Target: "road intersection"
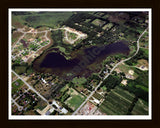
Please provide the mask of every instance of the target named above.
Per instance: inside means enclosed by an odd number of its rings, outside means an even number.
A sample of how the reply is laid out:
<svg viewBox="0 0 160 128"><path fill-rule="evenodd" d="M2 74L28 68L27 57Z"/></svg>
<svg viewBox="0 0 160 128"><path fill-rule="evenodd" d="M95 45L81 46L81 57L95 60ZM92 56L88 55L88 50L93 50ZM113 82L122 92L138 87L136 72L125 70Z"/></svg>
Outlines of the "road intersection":
<svg viewBox="0 0 160 128"><path fill-rule="evenodd" d="M109 73L102 79L104 80L109 77L109 76L114 70L117 66L123 63L124 63L124 62L129 60L137 54L139 50L139 41L140 39L144 34L147 30L148 29L147 27L139 37L137 41L137 49L134 55L124 60L122 60L115 65L111 70L110 73ZM76 115L78 112L82 107L92 96L97 90L103 82L104 81L100 81L96 88L94 89L86 99L77 109L72 115Z"/></svg>

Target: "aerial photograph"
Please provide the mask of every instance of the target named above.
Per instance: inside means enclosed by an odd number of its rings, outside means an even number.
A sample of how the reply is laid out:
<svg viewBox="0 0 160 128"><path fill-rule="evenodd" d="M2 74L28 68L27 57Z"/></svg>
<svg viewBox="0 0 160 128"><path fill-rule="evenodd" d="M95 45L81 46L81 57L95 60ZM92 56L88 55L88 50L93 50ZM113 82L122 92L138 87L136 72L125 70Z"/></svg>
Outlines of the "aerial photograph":
<svg viewBox="0 0 160 128"><path fill-rule="evenodd" d="M102 118L113 116L145 116L149 115L149 96L150 88L149 81L150 63L149 40L150 36L149 19L149 11L145 10L136 10L132 11L120 10L118 11L108 10L71 10L67 11L59 9L60 10L36 10L32 9L24 10L16 10L12 9L10 12L10 38L10 66L9 105L10 116L24 118L28 116L31 118L42 117L46 118L67 117L91 117Z"/></svg>

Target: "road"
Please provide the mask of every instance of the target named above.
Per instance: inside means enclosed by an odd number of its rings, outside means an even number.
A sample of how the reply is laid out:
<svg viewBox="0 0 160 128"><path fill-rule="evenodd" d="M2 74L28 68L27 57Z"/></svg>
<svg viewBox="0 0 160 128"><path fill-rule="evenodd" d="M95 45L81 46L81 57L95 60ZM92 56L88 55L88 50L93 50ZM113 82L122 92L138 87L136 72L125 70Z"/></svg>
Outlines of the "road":
<svg viewBox="0 0 160 128"><path fill-rule="evenodd" d="M124 63L124 62L129 60L137 54L139 50L139 41L140 39L147 30L148 29L147 27L139 37L137 41L137 49L134 55L124 60L122 60L115 65L111 70L110 73L108 73L103 79L104 81L107 77L108 79L108 77L114 70L117 66L123 63ZM100 82L97 86L86 99L77 109L72 115L75 115L81 108L91 97L97 90L99 86L100 88L100 84L101 85L103 81L100 81Z"/></svg>
<svg viewBox="0 0 160 128"><path fill-rule="evenodd" d="M29 89L36 93L39 97L45 101L50 107L50 108L54 108L56 110L61 113L61 109L60 111L58 107L57 109L52 106L52 104L49 104L49 102L36 90L30 85L20 77L17 73L12 70L13 73L20 79L28 86L28 89L26 90L30 90ZM15 103L15 104L18 108L20 111L24 108L23 107L18 105L16 102L17 98L18 99L17 97L16 100L12 99L12 102ZM55 100L55 102L56 102L56 101Z"/></svg>
<svg viewBox="0 0 160 128"><path fill-rule="evenodd" d="M49 104L47 100L38 92L30 85L20 77L17 73L12 70L13 73L26 84L30 90L34 91L39 97Z"/></svg>
<svg viewBox="0 0 160 128"><path fill-rule="evenodd" d="M102 79L104 80L112 73L117 66L123 63L124 63L124 62L129 60L137 54L139 50L139 41L140 39L147 30L148 28L144 30L144 31L139 37L137 41L137 49L134 55L133 56L128 58L124 60L122 60L118 63L111 69L110 73L109 73ZM97 90L100 85L101 85L103 81L100 81L100 82L97 86L90 94L86 99L77 109L72 115L75 115L81 108L91 97ZM46 102L49 104L47 100L38 92L31 86L25 81L16 73L12 70L13 73L26 84L29 88L30 89L33 91L41 98ZM50 43L50 40L47 36L48 31L62 29L64 28L60 28L56 29L52 29L38 32L27 32L19 31L23 33L23 34L19 39L17 42L18 42L23 38L26 33L41 33L45 32L45 36L49 41ZM78 34L79 36L79 33Z"/></svg>

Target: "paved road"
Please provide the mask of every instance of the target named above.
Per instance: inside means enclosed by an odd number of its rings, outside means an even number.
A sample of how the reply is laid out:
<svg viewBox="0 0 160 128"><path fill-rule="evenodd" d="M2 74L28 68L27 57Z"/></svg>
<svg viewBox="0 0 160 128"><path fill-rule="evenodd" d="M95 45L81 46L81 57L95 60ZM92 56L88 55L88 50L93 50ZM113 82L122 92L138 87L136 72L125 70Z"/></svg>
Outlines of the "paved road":
<svg viewBox="0 0 160 128"><path fill-rule="evenodd" d="M18 110L18 111L22 111L23 110L23 106L18 105L16 101L13 99L12 98L12 102L17 106Z"/></svg>
<svg viewBox="0 0 160 128"><path fill-rule="evenodd" d="M57 109L52 106L52 104L49 104L49 102L36 90L25 81L15 72L12 70L13 73L20 79L28 86L28 89L26 90L30 90L29 89L33 91L42 99L51 107L49 108L54 108L56 110L61 113L61 110ZM15 100L12 99L12 103L13 101L17 106L20 111L21 109L22 111L23 107L18 105Z"/></svg>
<svg viewBox="0 0 160 128"><path fill-rule="evenodd" d="M114 70L117 66L126 61L127 61L133 57L138 53L139 49L139 42L140 38L141 38L148 28L146 29L145 30L139 37L137 41L137 50L135 54L133 56L121 61L118 63L111 69L110 73L109 73L104 77L104 81L107 77L108 79L108 77ZM81 108L89 99L95 92L95 90L96 92L99 86L100 88L100 84L101 85L103 81L100 81L100 82L97 86L86 99L78 108L72 115L75 115ZM47 100L38 92L31 86L25 81L16 73L12 70L13 73L26 84L29 88L30 89L33 91L40 97L49 104ZM50 43L50 41L47 36L47 32L52 30L56 30L61 29L63 28L59 28L57 29L53 29L37 32L24 32L20 31L23 33L24 33L24 35L20 37L18 41L20 41L20 39L22 39L25 34L28 33L40 33L45 32L45 36L49 41Z"/></svg>
<svg viewBox="0 0 160 128"><path fill-rule="evenodd" d="M122 60L118 63L111 69L110 73L107 74L103 79L104 81L107 77L108 78L109 75L113 72L116 67L124 62L129 60L137 54L139 50L139 41L140 39L147 30L149 28L145 29L143 33L140 35L137 41L137 49L134 55L124 60ZM72 115L75 115L81 108L89 99L95 92L95 90L96 92L99 86L100 88L100 84L101 85L103 81L100 81L100 82L97 86L86 99L77 109Z"/></svg>
<svg viewBox="0 0 160 128"><path fill-rule="evenodd" d="M26 84L30 90L34 91L36 94L46 102L49 104L47 100L38 92L36 91L38 90L36 90L25 81L15 72L12 70L13 73Z"/></svg>

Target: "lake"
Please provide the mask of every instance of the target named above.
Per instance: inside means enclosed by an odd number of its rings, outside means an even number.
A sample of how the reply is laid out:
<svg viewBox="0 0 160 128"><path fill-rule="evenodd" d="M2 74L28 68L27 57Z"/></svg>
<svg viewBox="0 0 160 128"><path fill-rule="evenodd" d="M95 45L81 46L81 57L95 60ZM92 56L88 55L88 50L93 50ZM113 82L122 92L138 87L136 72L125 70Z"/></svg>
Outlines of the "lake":
<svg viewBox="0 0 160 128"><path fill-rule="evenodd" d="M101 46L93 46L89 48L81 49L82 50L81 54L75 53L73 54L76 54L74 58L70 59L67 60L64 56L64 55L59 52L49 52L44 55L42 55L43 57L42 61L40 62L37 60L36 59L33 65L34 69L39 72L52 73L61 77L68 79L72 78L76 76L82 76L87 77L92 74L90 73L97 72L100 70L100 69L102 61L108 56L114 54L118 54L120 53L125 54L129 54L130 49L126 43L121 41L122 42L118 42L107 45Z"/></svg>

